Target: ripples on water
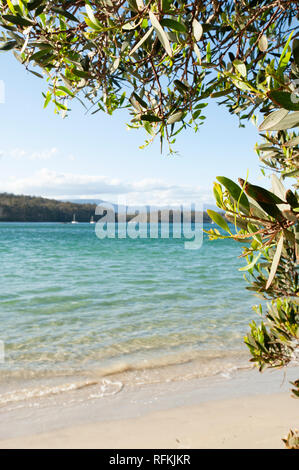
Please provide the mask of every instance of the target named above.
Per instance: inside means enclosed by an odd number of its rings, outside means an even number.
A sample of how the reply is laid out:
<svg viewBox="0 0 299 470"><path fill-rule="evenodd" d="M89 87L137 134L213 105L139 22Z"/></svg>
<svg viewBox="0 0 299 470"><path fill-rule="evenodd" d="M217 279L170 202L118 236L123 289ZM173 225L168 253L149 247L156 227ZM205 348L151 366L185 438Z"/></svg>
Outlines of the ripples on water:
<svg viewBox="0 0 299 470"><path fill-rule="evenodd" d="M242 340L252 315L251 306L257 301L245 288L245 282L237 269L245 262L237 258L240 253L240 245L226 240L211 242L205 237L201 250L185 250L183 240L177 239L97 239L94 226L87 224L70 225L60 224L10 224L0 223L1 288L0 297L1 340L5 343L6 362L0 365L0 385L9 379L58 376L77 374L103 376L139 370L134 376L135 381L157 378L189 377L193 374L225 373L226 368L247 364L248 356ZM171 363L174 371L164 369Z"/></svg>

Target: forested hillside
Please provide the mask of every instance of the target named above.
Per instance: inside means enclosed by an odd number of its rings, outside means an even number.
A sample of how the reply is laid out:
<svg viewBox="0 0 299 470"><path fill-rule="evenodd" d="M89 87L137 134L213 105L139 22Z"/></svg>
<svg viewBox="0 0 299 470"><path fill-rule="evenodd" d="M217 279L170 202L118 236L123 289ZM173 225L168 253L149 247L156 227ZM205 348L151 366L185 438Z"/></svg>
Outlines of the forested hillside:
<svg viewBox="0 0 299 470"><path fill-rule="evenodd" d="M71 222L75 213L77 222L89 222L92 215L96 221L101 217L95 215L96 204L65 202L57 200L31 196L7 194L8 193L0 193L0 222L64 222L62 223ZM127 220L131 220L134 216L134 212L131 208L127 208ZM210 218L205 211L203 217L204 222L210 222ZM144 213L141 221L144 222L149 219L149 214ZM173 218L174 211L170 211L169 221L172 222ZM161 221L161 213L159 210L158 220ZM168 211L164 209L162 213L167 214ZM194 211L191 216L194 221ZM154 212L158 210L156 208Z"/></svg>
<svg viewBox="0 0 299 470"><path fill-rule="evenodd" d="M89 222L92 215L94 215L96 204L83 204L67 202L63 202L47 198L2 193L0 196L0 221L13 222L69 222L72 220L74 212L76 215L76 219L80 222Z"/></svg>

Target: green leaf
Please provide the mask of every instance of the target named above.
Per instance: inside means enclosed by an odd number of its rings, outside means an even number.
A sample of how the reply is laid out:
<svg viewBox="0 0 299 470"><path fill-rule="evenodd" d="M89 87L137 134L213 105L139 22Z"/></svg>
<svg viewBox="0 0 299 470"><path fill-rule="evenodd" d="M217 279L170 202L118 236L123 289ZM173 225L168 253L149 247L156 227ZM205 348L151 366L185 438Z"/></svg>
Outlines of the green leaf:
<svg viewBox="0 0 299 470"><path fill-rule="evenodd" d="M111 66L109 72L110 70L111 75L112 74L118 69L120 62L120 57L119 57L115 59Z"/></svg>
<svg viewBox="0 0 299 470"><path fill-rule="evenodd" d="M245 192L251 197L256 200L259 204L264 203L269 205L284 204L285 204L285 201L280 198L275 194L274 193L269 191L262 187L244 181L243 179L239 178L239 184L242 186L246 185L245 186Z"/></svg>
<svg viewBox="0 0 299 470"><path fill-rule="evenodd" d="M284 238L283 234L282 234L277 245L277 248L274 256L273 259L269 276L266 286L266 290L268 289L273 281L275 275L278 267L282 251L283 246Z"/></svg>
<svg viewBox="0 0 299 470"><path fill-rule="evenodd" d="M293 138L290 140L284 143L283 146L288 147L294 147L298 145L299 145L299 136L295 136L297 137Z"/></svg>
<svg viewBox="0 0 299 470"><path fill-rule="evenodd" d="M172 57L173 53L171 48L170 43L166 34L153 12L149 11L149 17L153 26L162 45L169 56Z"/></svg>
<svg viewBox="0 0 299 470"><path fill-rule="evenodd" d="M61 103L55 100L54 101L54 102L58 108L63 110L66 111L67 111L67 107Z"/></svg>
<svg viewBox="0 0 299 470"><path fill-rule="evenodd" d="M281 174L283 174L283 178L297 176L299 175L299 169L295 169L297 170L294 170L290 172L285 172L285 171Z"/></svg>
<svg viewBox="0 0 299 470"><path fill-rule="evenodd" d="M141 107L139 101L138 102L132 93L129 99L130 102L137 112L140 113L141 111Z"/></svg>
<svg viewBox="0 0 299 470"><path fill-rule="evenodd" d="M292 31L282 52L279 60L278 68L282 68L281 67L283 63L284 58L288 50L289 44L291 39L294 32L295 31Z"/></svg>
<svg viewBox="0 0 299 470"><path fill-rule="evenodd" d="M211 93L210 97L215 98L225 96L233 92L235 90L232 87L231 88L220 91L219 92Z"/></svg>
<svg viewBox="0 0 299 470"><path fill-rule="evenodd" d="M283 200L285 199L286 191L286 190L283 184L276 174L272 174L271 177L272 188L272 192L279 198Z"/></svg>
<svg viewBox="0 0 299 470"><path fill-rule="evenodd" d="M268 219L267 214L259 205L255 200L249 196L248 195L248 199L250 204L250 215L252 215L261 219Z"/></svg>
<svg viewBox="0 0 299 470"><path fill-rule="evenodd" d="M172 2L172 0L162 0L162 11L164 12L168 12L166 11L170 10Z"/></svg>
<svg viewBox="0 0 299 470"><path fill-rule="evenodd" d="M293 209L295 209L299 207L299 200L298 202L297 198L290 188L289 190L288 189L285 196L288 203L292 208Z"/></svg>
<svg viewBox="0 0 299 470"><path fill-rule="evenodd" d="M242 76L242 77L246 78L247 74L247 71L245 63L239 60L235 60L234 59L233 64L237 70Z"/></svg>
<svg viewBox="0 0 299 470"><path fill-rule="evenodd" d="M231 196L236 202L237 204L238 200L241 208L242 209L244 209L246 213L248 213L250 209L250 207L248 199L246 195L236 183L228 178L222 176L218 176L217 179L227 190Z"/></svg>
<svg viewBox="0 0 299 470"><path fill-rule="evenodd" d="M87 25L96 31L102 31L102 29L103 28L99 27L92 22L90 20L88 17L85 17L85 21Z"/></svg>
<svg viewBox="0 0 299 470"><path fill-rule="evenodd" d="M253 268L259 259L262 254L261 251L253 260L251 263L241 268L239 268L239 271L247 271Z"/></svg>
<svg viewBox="0 0 299 470"><path fill-rule="evenodd" d="M18 15L2 15L2 18L10 22L11 23L21 26L31 26L35 24L35 22L31 20L25 18Z"/></svg>
<svg viewBox="0 0 299 470"><path fill-rule="evenodd" d="M128 0L128 2L130 9L134 12L138 11L138 8L136 0ZM105 1L107 0L103 0L103 3L107 2ZM108 1L111 3L111 0Z"/></svg>
<svg viewBox="0 0 299 470"><path fill-rule="evenodd" d="M187 92L189 92L189 87L186 85L181 81L177 79L175 81L174 79L174 84L178 89L178 90L184 94Z"/></svg>
<svg viewBox="0 0 299 470"><path fill-rule="evenodd" d="M165 26L175 31L185 33L187 32L187 29L185 25L177 21L171 19L165 18L160 21L161 26Z"/></svg>
<svg viewBox="0 0 299 470"><path fill-rule="evenodd" d="M0 46L0 50L5 51L7 51L12 49L17 45L17 41L13 40L12 41L8 41L4 43L1 45Z"/></svg>
<svg viewBox="0 0 299 470"><path fill-rule="evenodd" d="M102 29L102 25L101 24L96 18L94 15L93 11L90 5L89 4L85 4L86 11L90 22L91 23L93 28L96 29Z"/></svg>
<svg viewBox="0 0 299 470"><path fill-rule="evenodd" d="M8 8L9 6L10 11L14 14L16 13L13 3L12 4L11 0L7 0Z"/></svg>
<svg viewBox="0 0 299 470"><path fill-rule="evenodd" d="M67 18L72 21L77 22L79 22L79 20L72 14L71 13L60 8L54 7L52 7L52 10L57 13Z"/></svg>
<svg viewBox="0 0 299 470"><path fill-rule="evenodd" d="M226 212L225 216L228 221L235 225L235 224L240 228L247 231L248 227L246 220L245 220L240 217L227 213Z"/></svg>
<svg viewBox="0 0 299 470"><path fill-rule="evenodd" d="M294 60L297 66L299 66L299 39L295 39L294 38L292 48L293 50L293 54Z"/></svg>
<svg viewBox="0 0 299 470"><path fill-rule="evenodd" d="M137 43L132 49L129 54L130 56L134 54L139 47L150 37L154 29L152 26L143 37Z"/></svg>
<svg viewBox="0 0 299 470"><path fill-rule="evenodd" d="M299 111L291 113L287 115L281 120L278 123L267 128L268 131L285 130L293 128L298 126L299 124ZM275 112L281 111L285 111L281 109Z"/></svg>
<svg viewBox="0 0 299 470"><path fill-rule="evenodd" d="M168 121L167 119L167 124L172 124L176 122L181 121L185 113L185 112L181 110L169 116Z"/></svg>
<svg viewBox="0 0 299 470"><path fill-rule="evenodd" d="M206 48L206 61L207 63L211 63L211 47L210 42L208 42Z"/></svg>
<svg viewBox="0 0 299 470"><path fill-rule="evenodd" d="M27 7L29 11L36 9L40 5L45 3L45 0L34 0L32 1L27 3Z"/></svg>
<svg viewBox="0 0 299 470"><path fill-rule="evenodd" d="M197 110L199 109L202 109L208 106L208 103L201 103L197 105L193 108Z"/></svg>
<svg viewBox="0 0 299 470"><path fill-rule="evenodd" d="M49 55L52 49L49 46L48 48L40 50L32 55L30 58L30 60L34 61L38 61L44 57L44 56Z"/></svg>
<svg viewBox="0 0 299 470"><path fill-rule="evenodd" d="M145 115L141 115L140 119L143 121L156 122L161 122L162 120L157 116L150 114L143 114Z"/></svg>
<svg viewBox="0 0 299 470"><path fill-rule="evenodd" d="M71 71L74 75L79 77L82 78L88 78L89 76L88 72L76 69L77 68L73 68Z"/></svg>
<svg viewBox="0 0 299 470"><path fill-rule="evenodd" d="M148 107L147 103L138 96L136 92L133 92L132 95L138 102L143 108L147 109Z"/></svg>
<svg viewBox="0 0 299 470"><path fill-rule="evenodd" d="M297 263L299 262L299 224L297 223L294 228L295 236L295 251Z"/></svg>
<svg viewBox="0 0 299 470"><path fill-rule="evenodd" d="M46 4L43 4L41 5L36 9L35 14L36 17L40 16L42 14L46 7Z"/></svg>
<svg viewBox="0 0 299 470"><path fill-rule="evenodd" d="M51 100L52 95L50 95L52 94L48 91L46 96L44 104L44 108L46 108Z"/></svg>
<svg viewBox="0 0 299 470"><path fill-rule="evenodd" d="M193 48L199 62L200 64L201 62L201 55L200 50L196 43L194 43L193 46Z"/></svg>
<svg viewBox="0 0 299 470"><path fill-rule="evenodd" d="M27 70L31 73L39 78L43 79L44 77L44 76L35 71L32 70L28 68Z"/></svg>
<svg viewBox="0 0 299 470"><path fill-rule="evenodd" d="M257 130L261 131L265 131L269 130L274 127L272 126L277 126L280 121L281 121L288 115L289 111L284 109L280 109L278 110L273 112L267 116Z"/></svg>
<svg viewBox="0 0 299 470"><path fill-rule="evenodd" d="M217 212L212 210L207 210L207 212L210 218L218 225L224 230L229 233L231 233L231 230L230 230L228 225L224 218Z"/></svg>
<svg viewBox="0 0 299 470"><path fill-rule="evenodd" d="M74 97L75 97L74 93L70 91L67 87L63 86L56 87L58 88L56 89L61 90L68 94L69 96Z"/></svg>
<svg viewBox="0 0 299 470"><path fill-rule="evenodd" d="M215 197L217 205L220 207L222 207L223 203L223 199L222 188L220 184L215 182L213 188L214 197Z"/></svg>
<svg viewBox="0 0 299 470"><path fill-rule="evenodd" d="M295 111L299 111L299 103L295 103L295 102L292 98L292 94L287 92L274 90L267 93L267 96L277 105L286 110Z"/></svg>
<svg viewBox="0 0 299 470"><path fill-rule="evenodd" d="M122 27L123 30L127 31L131 31L137 28L139 24L140 23L136 23L131 22L124 24Z"/></svg>
<svg viewBox="0 0 299 470"><path fill-rule="evenodd" d="M243 91L252 91L250 87L243 81L239 78L235 78L237 79L232 79L232 81L236 87Z"/></svg>

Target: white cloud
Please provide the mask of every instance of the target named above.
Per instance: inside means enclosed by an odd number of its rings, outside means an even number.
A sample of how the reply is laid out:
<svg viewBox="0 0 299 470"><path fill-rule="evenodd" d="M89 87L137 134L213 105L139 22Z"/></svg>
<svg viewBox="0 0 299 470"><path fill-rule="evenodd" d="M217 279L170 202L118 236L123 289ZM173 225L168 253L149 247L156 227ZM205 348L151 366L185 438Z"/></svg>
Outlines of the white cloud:
<svg viewBox="0 0 299 470"><path fill-rule="evenodd" d="M30 152L20 148L15 148L5 152L2 152L3 154L15 159L19 159L40 160L48 160L58 153L58 152L57 148L53 147L51 148L38 151Z"/></svg>
<svg viewBox="0 0 299 470"><path fill-rule="evenodd" d="M16 148L14 149L12 149L8 152L6 152L7 155L13 158L18 159L22 158L26 155L26 151L24 149Z"/></svg>
<svg viewBox="0 0 299 470"><path fill-rule="evenodd" d="M148 204L161 206L166 205L176 205L186 203L209 203L213 202L211 191L198 186L169 184L159 179L146 179L130 182L114 178L109 178L104 176L75 174L69 173L59 173L45 168L28 177L24 178L19 178L13 177L4 181L0 181L0 185L1 191L11 192L17 194L24 194L67 199L87 198L107 200L116 203L118 202L130 205L144 205Z"/></svg>
<svg viewBox="0 0 299 470"><path fill-rule="evenodd" d="M32 160L46 160L50 159L55 155L56 155L58 151L57 148L54 147L48 150L44 150L36 152L34 152L28 157Z"/></svg>

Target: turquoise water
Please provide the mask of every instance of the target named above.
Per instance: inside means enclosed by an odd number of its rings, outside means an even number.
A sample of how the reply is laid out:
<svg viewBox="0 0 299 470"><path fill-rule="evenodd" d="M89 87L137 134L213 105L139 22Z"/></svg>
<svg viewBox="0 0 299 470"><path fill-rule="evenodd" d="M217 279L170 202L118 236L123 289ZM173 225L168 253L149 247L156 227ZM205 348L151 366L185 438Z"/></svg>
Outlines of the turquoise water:
<svg viewBox="0 0 299 470"><path fill-rule="evenodd" d="M248 328L248 323L254 315L250 307L258 301L245 289L246 284L238 270L245 262L238 258L242 246L229 240L210 242L205 234L201 250L185 250L182 239L97 239L94 224L68 224L0 223L0 257L1 261L0 282L0 312L1 326L0 339L5 343L5 362L0 365L0 382L10 377L27 377L85 373L106 375L126 371L161 368L170 365L189 364L184 370L190 374L190 363L195 364L198 372L203 368L206 374L210 367L216 372L224 370L226 365L248 364L248 355L242 339Z"/></svg>

